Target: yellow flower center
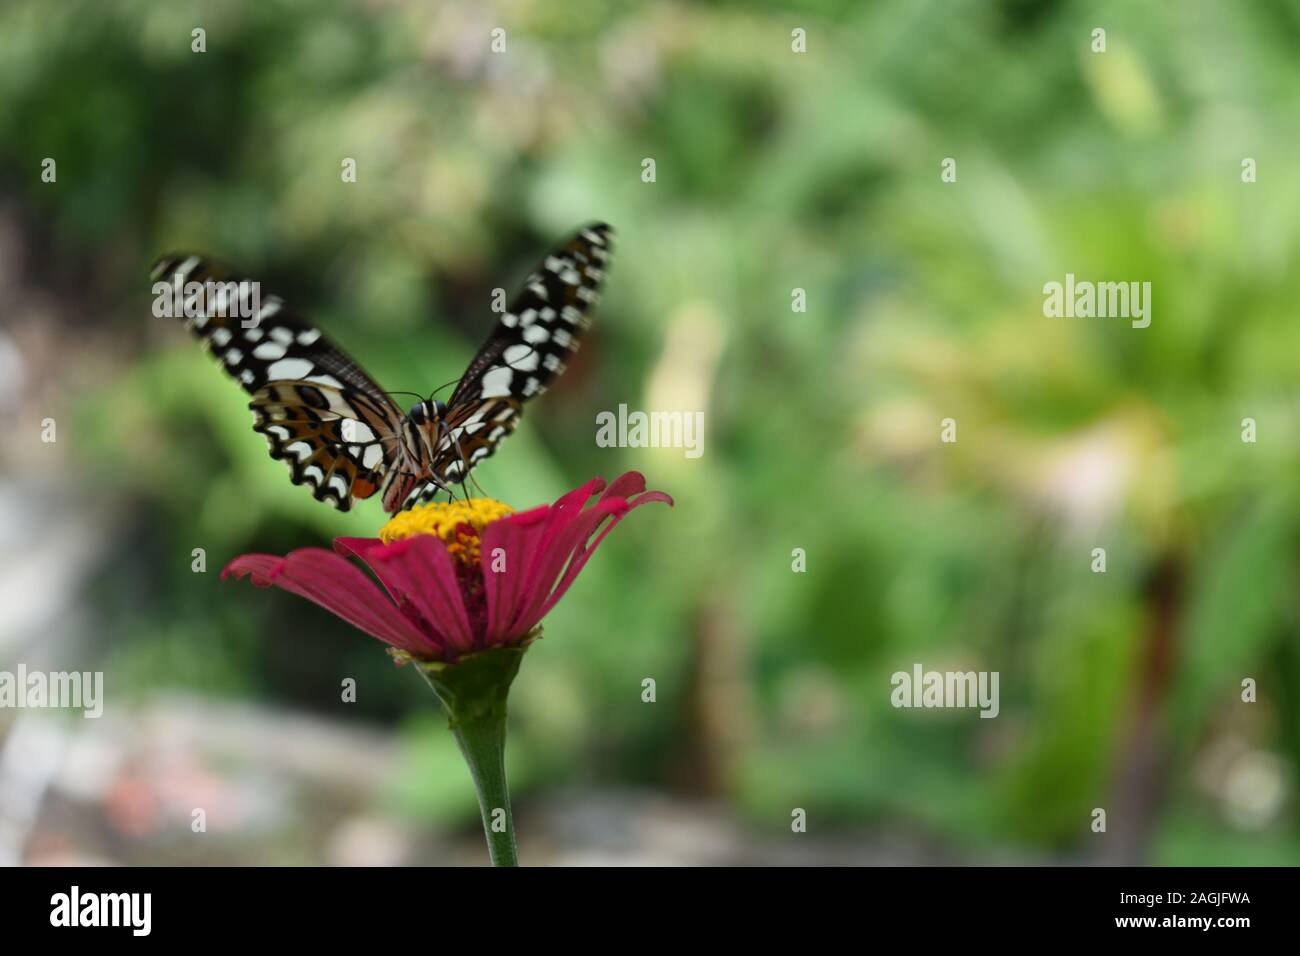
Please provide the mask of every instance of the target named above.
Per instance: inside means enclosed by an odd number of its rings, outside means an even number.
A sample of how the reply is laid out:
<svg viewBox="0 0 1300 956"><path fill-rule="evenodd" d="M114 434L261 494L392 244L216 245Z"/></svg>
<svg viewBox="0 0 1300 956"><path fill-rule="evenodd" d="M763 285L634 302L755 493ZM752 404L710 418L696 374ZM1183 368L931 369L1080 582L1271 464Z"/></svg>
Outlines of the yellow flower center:
<svg viewBox="0 0 1300 956"><path fill-rule="evenodd" d="M504 503L488 498L473 498L466 501L434 502L412 508L394 515L379 532L380 539L388 544L419 534L430 534L443 539L451 556L464 566L477 566L480 558L481 531L490 523L514 513L513 509Z"/></svg>

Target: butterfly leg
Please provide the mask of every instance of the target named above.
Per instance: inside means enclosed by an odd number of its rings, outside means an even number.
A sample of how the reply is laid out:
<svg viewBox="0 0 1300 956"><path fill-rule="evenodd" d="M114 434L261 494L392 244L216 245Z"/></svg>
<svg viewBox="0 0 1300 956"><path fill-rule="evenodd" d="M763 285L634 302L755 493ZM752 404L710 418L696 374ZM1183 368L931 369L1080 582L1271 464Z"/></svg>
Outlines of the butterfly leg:
<svg viewBox="0 0 1300 956"><path fill-rule="evenodd" d="M459 459L462 464L460 486L467 502L471 499L467 488L470 472L470 464L461 447L458 438L454 432L450 430L444 421L440 418L439 425L442 433L450 438L452 444L455 448ZM449 500L452 500L452 492L448 486Z"/></svg>

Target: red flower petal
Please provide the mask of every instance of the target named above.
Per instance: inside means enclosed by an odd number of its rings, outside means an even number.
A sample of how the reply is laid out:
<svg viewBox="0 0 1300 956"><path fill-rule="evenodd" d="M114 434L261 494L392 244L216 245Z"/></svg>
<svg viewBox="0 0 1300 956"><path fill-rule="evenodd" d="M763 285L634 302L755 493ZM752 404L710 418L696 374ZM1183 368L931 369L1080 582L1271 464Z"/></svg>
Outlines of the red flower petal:
<svg viewBox="0 0 1300 956"><path fill-rule="evenodd" d="M592 496L602 491L606 485L604 479L597 477L561 497L545 511L544 525L519 553L506 550L507 560L516 560L516 568L523 567L524 575L517 583L516 600L509 614L504 607L496 620L507 637L524 633L531 628L521 628L521 622L527 608L536 603L541 589L550 585L542 579L546 571L547 557L554 549L557 539L570 524L581 517L583 507ZM489 612L489 634L493 636L493 618ZM501 523L496 521L488 530Z"/></svg>
<svg viewBox="0 0 1300 956"><path fill-rule="evenodd" d="M363 553L375 547L383 546L384 542L378 537L371 538L363 537L344 537L334 538L334 550L338 553L346 556L345 552L363 560Z"/></svg>
<svg viewBox="0 0 1300 956"><path fill-rule="evenodd" d="M474 636L452 559L443 542L432 535L418 534L403 540L371 547L359 554L401 604L411 606L432 631L457 651L464 653L474 649Z"/></svg>
<svg viewBox="0 0 1300 956"><path fill-rule="evenodd" d="M599 502L593 507L572 517L557 533L546 541L535 557L525 600L521 604L509 627L516 632L526 631L544 616L542 610L558 578L579 543L588 539L598 525L610 515L626 509L626 502L621 499Z"/></svg>
<svg viewBox="0 0 1300 956"><path fill-rule="evenodd" d="M599 536L597 544L626 511L642 503L662 501L672 505L671 497L658 492L644 493L630 503L625 495L644 491L644 477L637 472L627 472L606 489L604 480L597 478L560 498L556 503L494 522L484 530L482 553L488 610L486 642L490 644L523 635L539 622L569 586L595 546L585 544L601 523L612 516L614 520ZM503 548L507 557L506 572L491 571L491 554L497 547ZM583 505L601 491L606 491L594 507L584 510ZM558 590L552 590L563 571Z"/></svg>
<svg viewBox="0 0 1300 956"><path fill-rule="evenodd" d="M244 555L231 562L221 576L250 577L256 586L276 586L312 601L377 638L425 659L449 660L478 648L517 641L528 634L570 587L599 543L630 510L648 502L674 503L667 494L646 491L643 475L629 471L607 486L599 477L564 495L553 504L492 521L482 532L480 569L469 570L457 565L441 539L421 534L388 545L375 538L344 537L335 540L336 554L320 549L301 549L281 558L269 555ZM370 577L342 555L360 558L388 592L390 601ZM506 554L506 569L495 572L499 548Z"/></svg>
<svg viewBox="0 0 1300 956"><path fill-rule="evenodd" d="M249 554L234 558L221 573L222 580L232 575L238 579L251 575L252 584L261 587L278 587L316 603L381 641L422 656L437 652L437 646L409 622L362 571L335 553L319 548L296 550L283 557L261 554Z"/></svg>
<svg viewBox="0 0 1300 956"><path fill-rule="evenodd" d="M602 501L612 498L627 498L633 494L645 491L645 478L640 472L630 471L615 479L605 490L601 498Z"/></svg>
<svg viewBox="0 0 1300 956"><path fill-rule="evenodd" d="M575 552L566 569L563 577L541 609L538 619L545 616L567 591L582 568L603 540L624 517L634 509L644 504L658 502L673 506L673 499L666 493L655 491L641 493L635 498L624 502L625 507L615 512L612 519L593 541L584 540ZM644 480L641 479L640 487L644 488Z"/></svg>
<svg viewBox="0 0 1300 956"><path fill-rule="evenodd" d="M549 506L541 507L490 523L483 531L480 547L487 615L485 642L490 644L522 635L510 633L508 629L526 598L525 586L532 563L531 559L547 531ZM493 556L499 547L505 555L505 571L492 571Z"/></svg>

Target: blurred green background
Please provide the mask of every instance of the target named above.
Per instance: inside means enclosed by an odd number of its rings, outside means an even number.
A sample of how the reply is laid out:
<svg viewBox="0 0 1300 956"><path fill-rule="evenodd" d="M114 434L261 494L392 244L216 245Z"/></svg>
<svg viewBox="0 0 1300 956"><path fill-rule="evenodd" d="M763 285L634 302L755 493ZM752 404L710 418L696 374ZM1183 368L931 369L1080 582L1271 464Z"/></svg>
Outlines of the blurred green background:
<svg viewBox="0 0 1300 956"><path fill-rule="evenodd" d="M491 289L513 289L553 242L584 221L606 219L620 234L606 295L581 357L477 478L490 495L526 508L590 478L637 468L678 503L629 518L550 618L515 687L509 753L524 862L1143 862L1169 865L1300 862L1296 791L1300 769L1300 400L1300 272L1300 2L891 2L719 3L10 1L0 9L0 494L0 592L11 611L0 664L104 670L109 698L104 722L51 718L21 735L33 753L59 752L24 817L0 758L0 812L25 820L12 859L104 857L128 862L483 862L469 778L424 686L367 639L300 599L217 580L228 558L376 532L384 517L374 501L341 516L292 484L251 430L245 397L174 323L151 317L148 266L163 251L196 248L233 263L315 319L388 388L427 392L458 375L491 324ZM913 667L999 671L1001 715L891 708L890 674ZM595 414L619 407L706 411L705 450L596 448ZM1152 323L1043 317L1043 284L1079 279L1152 282ZM208 834L194 837L189 808L210 805ZM12 758L21 721L0 713ZM792 809L807 810L808 833L791 833ZM940 421L952 417L959 440L940 443ZM339 700L345 677L358 680L357 702ZM357 183L341 182L342 159L356 159ZM1107 809L1107 833L1093 833L1093 808ZM1258 701L1241 702L1243 678L1257 681Z"/></svg>

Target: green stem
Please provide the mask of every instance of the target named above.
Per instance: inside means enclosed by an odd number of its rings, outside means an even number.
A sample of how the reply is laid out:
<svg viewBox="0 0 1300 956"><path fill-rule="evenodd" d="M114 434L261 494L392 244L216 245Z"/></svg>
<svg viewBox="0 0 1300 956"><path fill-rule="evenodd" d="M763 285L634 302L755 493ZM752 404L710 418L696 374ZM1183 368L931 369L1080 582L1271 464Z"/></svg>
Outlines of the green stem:
<svg viewBox="0 0 1300 956"><path fill-rule="evenodd" d="M474 780L492 866L518 866L517 848L504 762L505 734L505 713L501 717L457 724L453 719L452 730L469 767Z"/></svg>
<svg viewBox="0 0 1300 956"><path fill-rule="evenodd" d="M415 663L419 671L441 701L448 715L450 727L470 769L475 786L492 864L496 866L518 866L517 850L504 761L508 691L522 660L525 647L508 647L489 650L466 656L454 665Z"/></svg>

